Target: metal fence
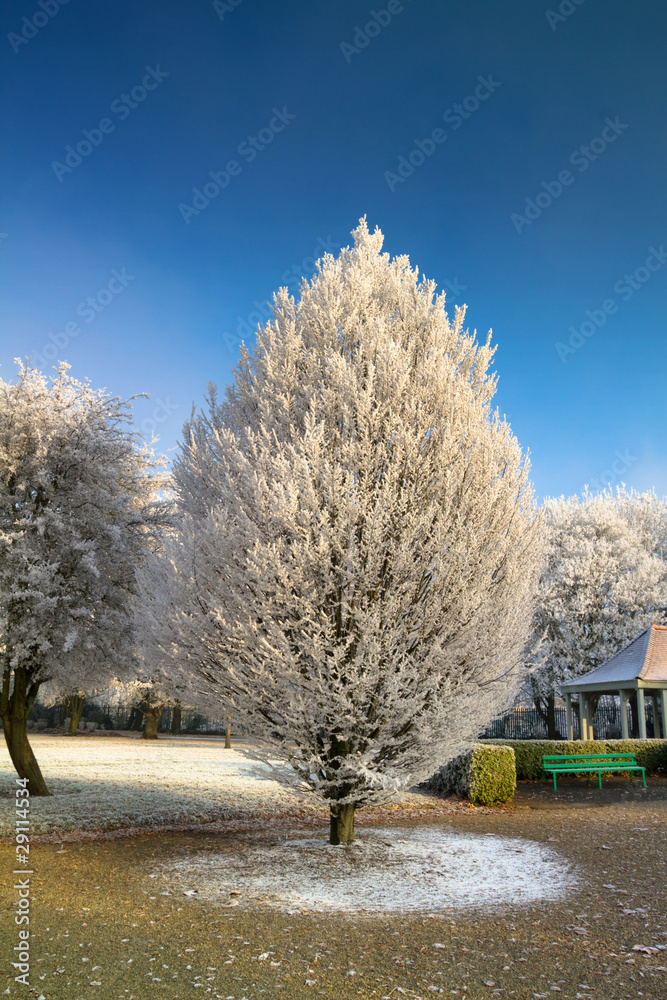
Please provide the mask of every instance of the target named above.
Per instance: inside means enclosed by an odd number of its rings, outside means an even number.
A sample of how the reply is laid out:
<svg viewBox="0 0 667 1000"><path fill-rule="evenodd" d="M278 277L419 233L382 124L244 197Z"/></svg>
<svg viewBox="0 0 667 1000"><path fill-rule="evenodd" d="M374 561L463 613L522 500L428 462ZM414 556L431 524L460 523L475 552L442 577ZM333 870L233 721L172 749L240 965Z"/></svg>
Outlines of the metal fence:
<svg viewBox="0 0 667 1000"><path fill-rule="evenodd" d="M503 716L493 721L481 738L500 738L517 740L540 739L548 739L547 726L534 707L516 706ZM621 737L620 698L613 696L602 696L593 718L593 731L596 739L616 739ZM555 712L557 729L562 739L567 739L566 712L564 707L557 707ZM646 703L646 715L647 735L650 739L654 735L652 703L649 699ZM573 726L575 739L580 739L580 727L576 706L573 706ZM634 720L630 717L630 732L635 727Z"/></svg>
<svg viewBox="0 0 667 1000"><path fill-rule="evenodd" d="M482 738L523 740L536 739L548 739L547 727L534 706L516 706L503 716L494 720L483 734ZM130 708L106 705L90 700L85 703L81 719L84 725L91 723L102 729L126 730L131 728L135 717ZM593 719L593 729L596 739L613 739L621 737L620 698L612 696L603 696L600 700ZM181 720L181 733L198 733L223 734L226 726L226 716L208 717L193 709L183 708ZM29 720L40 728L56 728L64 724L63 705L47 706L35 702ZM565 707L556 707L556 725L561 739L567 738ZM171 732L172 708L163 708L157 732L167 733ZM647 737L654 736L652 703L649 699L646 703ZM573 713L574 739L580 738L579 720L576 709ZM232 720L235 735L242 736L246 731ZM635 728L631 705L631 730Z"/></svg>

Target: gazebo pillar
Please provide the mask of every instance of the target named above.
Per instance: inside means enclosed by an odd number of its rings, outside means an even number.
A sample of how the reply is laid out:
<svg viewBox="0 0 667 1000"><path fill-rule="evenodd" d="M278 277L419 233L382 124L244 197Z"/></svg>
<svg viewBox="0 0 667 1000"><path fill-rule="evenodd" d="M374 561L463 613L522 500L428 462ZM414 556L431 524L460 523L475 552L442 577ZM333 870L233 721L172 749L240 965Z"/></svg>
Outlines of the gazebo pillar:
<svg viewBox="0 0 667 1000"><path fill-rule="evenodd" d="M651 697L654 729L654 738L661 738L663 734L661 728L658 705L659 701L657 693L652 693Z"/></svg>
<svg viewBox="0 0 667 1000"><path fill-rule="evenodd" d="M628 711L628 707L629 693L625 690L621 688L620 693L621 732L622 740L629 740Z"/></svg>
<svg viewBox="0 0 667 1000"><path fill-rule="evenodd" d="M579 692L579 707L580 729L580 737L582 741L586 741L592 739L592 734L589 717L589 705L587 695L583 692Z"/></svg>
<svg viewBox="0 0 667 1000"><path fill-rule="evenodd" d="M638 687L637 692L638 723L639 729L639 738L643 740L647 739L646 728L645 706L644 691L641 687Z"/></svg>
<svg viewBox="0 0 667 1000"><path fill-rule="evenodd" d="M662 710L662 737L667 739L667 688L660 691L660 698Z"/></svg>
<svg viewBox="0 0 667 1000"><path fill-rule="evenodd" d="M574 740L573 729L572 702L572 697L570 692L566 692L565 696L566 714L566 739L570 741Z"/></svg>

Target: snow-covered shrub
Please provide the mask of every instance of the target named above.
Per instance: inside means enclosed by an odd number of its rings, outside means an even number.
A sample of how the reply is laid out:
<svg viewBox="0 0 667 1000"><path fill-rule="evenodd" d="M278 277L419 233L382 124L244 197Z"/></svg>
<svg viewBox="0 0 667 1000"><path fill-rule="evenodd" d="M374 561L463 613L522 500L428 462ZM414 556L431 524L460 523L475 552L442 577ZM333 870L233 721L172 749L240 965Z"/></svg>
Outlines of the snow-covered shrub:
<svg viewBox="0 0 667 1000"><path fill-rule="evenodd" d="M515 755L511 747L474 744L441 768L427 783L428 787L446 794L457 794L467 798L471 803L479 805L490 805L507 802L512 799L516 785Z"/></svg>

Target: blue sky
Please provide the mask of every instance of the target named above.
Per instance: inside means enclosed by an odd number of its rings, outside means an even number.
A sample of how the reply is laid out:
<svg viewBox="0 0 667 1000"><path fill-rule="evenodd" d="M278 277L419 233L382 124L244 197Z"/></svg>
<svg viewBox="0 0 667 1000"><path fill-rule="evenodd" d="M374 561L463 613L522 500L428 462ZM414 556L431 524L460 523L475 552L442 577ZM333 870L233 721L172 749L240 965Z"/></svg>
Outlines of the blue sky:
<svg viewBox="0 0 667 1000"><path fill-rule="evenodd" d="M531 457L537 495L569 494L606 481L667 492L665 292L667 288L666 73L664 49L667 9L657 0L637 5L628 0L545 1L414 0L317 4L238 0L84 1L10 0L1 12L3 48L0 373L10 378L14 356L66 359L76 375L121 395L150 393L136 408L139 427L159 433L161 449L173 449L193 402L200 405L210 378L222 386L274 289L313 269L314 256L346 244L361 214L384 231L387 251L403 254L447 291L449 304L468 303L468 323L483 337L492 326L500 381L497 402Z"/></svg>

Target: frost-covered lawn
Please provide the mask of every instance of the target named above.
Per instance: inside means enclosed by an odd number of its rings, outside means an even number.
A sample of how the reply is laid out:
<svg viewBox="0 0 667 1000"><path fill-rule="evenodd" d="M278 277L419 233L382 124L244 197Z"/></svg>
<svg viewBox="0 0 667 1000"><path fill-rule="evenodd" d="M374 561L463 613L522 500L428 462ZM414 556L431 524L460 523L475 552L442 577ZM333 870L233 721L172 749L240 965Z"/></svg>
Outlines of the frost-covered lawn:
<svg viewBox="0 0 667 1000"><path fill-rule="evenodd" d="M317 812L314 802L304 803L298 796L269 777L259 778L263 767L244 756L240 749L225 750L223 740L177 737L148 741L130 737L76 737L30 735L30 741L52 794L51 798L33 798L31 802L31 834L42 835L70 831L104 831L122 828L180 826L248 816L265 817L285 813ZM15 774L3 740L0 755L0 835L6 836L12 833L14 818L12 812Z"/></svg>
<svg viewBox="0 0 667 1000"><path fill-rule="evenodd" d="M182 828L226 820L269 819L282 815L325 817L325 811L312 796L303 797L271 778L270 768L247 757L242 743L227 751L221 738L160 737L159 741L147 741L131 736L81 736L76 738L31 734L30 741L53 796L31 800L31 836L58 839L58 835L127 829ZM15 776L3 739L0 751L0 836L13 835L13 795ZM437 800L407 794L402 801L422 809L437 805Z"/></svg>

